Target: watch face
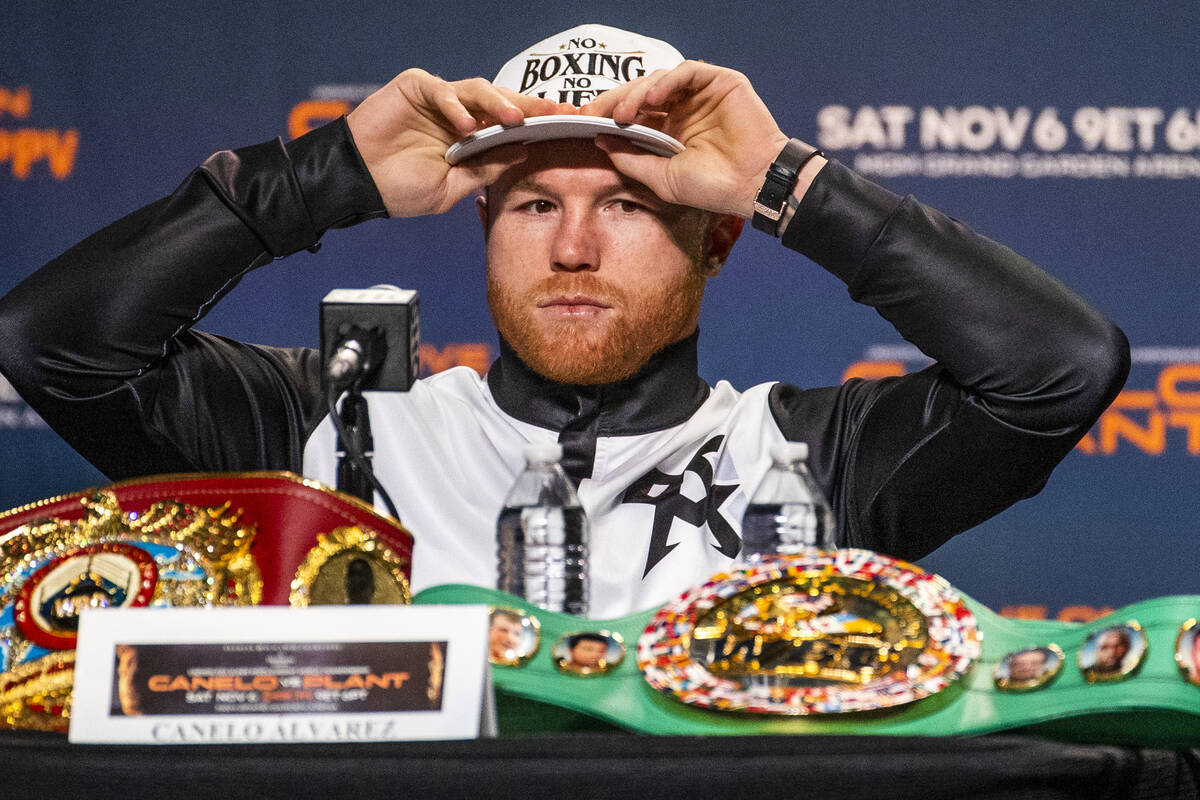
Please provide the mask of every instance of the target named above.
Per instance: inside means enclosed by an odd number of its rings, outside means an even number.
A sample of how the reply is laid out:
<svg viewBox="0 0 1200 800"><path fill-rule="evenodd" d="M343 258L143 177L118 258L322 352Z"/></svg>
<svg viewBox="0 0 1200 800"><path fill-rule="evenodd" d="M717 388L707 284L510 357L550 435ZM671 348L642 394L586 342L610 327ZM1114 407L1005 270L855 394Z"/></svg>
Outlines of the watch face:
<svg viewBox="0 0 1200 800"><path fill-rule="evenodd" d="M1147 651L1147 641L1139 623L1133 620L1108 626L1092 633L1087 637L1078 657L1079 667L1084 677L1089 683L1112 682L1123 680L1137 672L1143 662Z"/></svg>
<svg viewBox="0 0 1200 800"><path fill-rule="evenodd" d="M495 606L490 608L488 640L489 654L488 659L491 664L505 666L523 666L538 649L540 642L540 623L537 618L518 609L506 606Z"/></svg>
<svg viewBox="0 0 1200 800"><path fill-rule="evenodd" d="M944 689L979 656L981 637L972 614L945 581L905 562L866 551L846 550L833 553L815 552L770 558L692 590L660 611L639 641L639 664L650 685L689 704L715 709L791 715L837 713L873 710L915 701Z"/></svg>

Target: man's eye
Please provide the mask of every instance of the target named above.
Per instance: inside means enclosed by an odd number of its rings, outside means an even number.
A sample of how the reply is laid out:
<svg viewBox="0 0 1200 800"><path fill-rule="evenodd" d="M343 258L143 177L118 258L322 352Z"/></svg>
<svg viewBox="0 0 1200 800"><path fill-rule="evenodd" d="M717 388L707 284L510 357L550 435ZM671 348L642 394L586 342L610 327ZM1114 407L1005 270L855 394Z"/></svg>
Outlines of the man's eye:
<svg viewBox="0 0 1200 800"><path fill-rule="evenodd" d="M631 200L619 200L617 203L619 210L624 213L633 213L641 210L644 208L641 204Z"/></svg>
<svg viewBox="0 0 1200 800"><path fill-rule="evenodd" d="M534 200L523 204L522 208L536 214L546 214L553 210L554 206L550 201L544 200Z"/></svg>

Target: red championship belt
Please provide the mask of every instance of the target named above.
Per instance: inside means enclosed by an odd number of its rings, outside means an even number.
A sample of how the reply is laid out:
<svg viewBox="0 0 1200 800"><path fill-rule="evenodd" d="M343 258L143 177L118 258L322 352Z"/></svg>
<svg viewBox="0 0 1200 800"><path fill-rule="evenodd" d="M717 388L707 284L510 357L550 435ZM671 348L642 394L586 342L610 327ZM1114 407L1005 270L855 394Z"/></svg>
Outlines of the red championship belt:
<svg viewBox="0 0 1200 800"><path fill-rule="evenodd" d="M396 522L378 515L362 501L287 472L196 474L146 477L44 500L0 514L0 727L64 730L70 714L75 645L80 613L86 608L153 606L364 604L408 603L413 537Z"/></svg>
<svg viewBox="0 0 1200 800"><path fill-rule="evenodd" d="M157 502L172 500L198 507L218 507L228 503L233 511L240 511L240 523L256 528L251 551L262 577L262 605L288 605L300 568L323 555L335 556L340 547L328 545L314 553L337 529L356 529L373 536L394 558L387 558L404 577L406 595L410 576L413 536L397 522L382 516L361 500L289 472L252 472L244 473L206 473L151 476L116 483L103 488L114 494L122 512L143 512ZM77 520L85 514L81 501L100 490L93 488L28 504L0 514L0 546L14 528L42 519ZM338 535L343 546L361 537L354 535Z"/></svg>

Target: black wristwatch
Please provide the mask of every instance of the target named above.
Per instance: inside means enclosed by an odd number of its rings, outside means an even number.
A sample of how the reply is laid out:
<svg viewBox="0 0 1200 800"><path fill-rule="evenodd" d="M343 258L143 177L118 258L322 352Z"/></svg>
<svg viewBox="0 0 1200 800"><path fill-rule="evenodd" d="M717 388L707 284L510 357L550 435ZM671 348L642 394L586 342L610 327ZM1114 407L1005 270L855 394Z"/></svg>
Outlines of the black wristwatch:
<svg viewBox="0 0 1200 800"><path fill-rule="evenodd" d="M820 150L796 139L790 139L767 171L764 183L755 200L752 227L779 237L779 223L787 206L787 202L795 187L799 173L806 162L815 156L823 154Z"/></svg>

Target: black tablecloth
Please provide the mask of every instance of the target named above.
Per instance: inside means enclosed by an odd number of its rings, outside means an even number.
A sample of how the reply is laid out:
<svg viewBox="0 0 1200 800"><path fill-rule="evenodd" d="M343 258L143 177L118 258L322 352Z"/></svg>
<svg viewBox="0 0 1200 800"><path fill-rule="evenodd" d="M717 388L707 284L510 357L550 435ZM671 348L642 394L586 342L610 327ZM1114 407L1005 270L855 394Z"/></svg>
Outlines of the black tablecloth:
<svg viewBox="0 0 1200 800"><path fill-rule="evenodd" d="M217 746L123 746L71 745L60 735L29 732L0 732L0 798L172 798L370 797L567 798L687 797L702 800L717 798L993 798L1197 798L1200 794L1200 758L1197 753L1058 743L1024 736L996 736L967 739L867 737L649 737L618 733L574 733L463 742Z"/></svg>

